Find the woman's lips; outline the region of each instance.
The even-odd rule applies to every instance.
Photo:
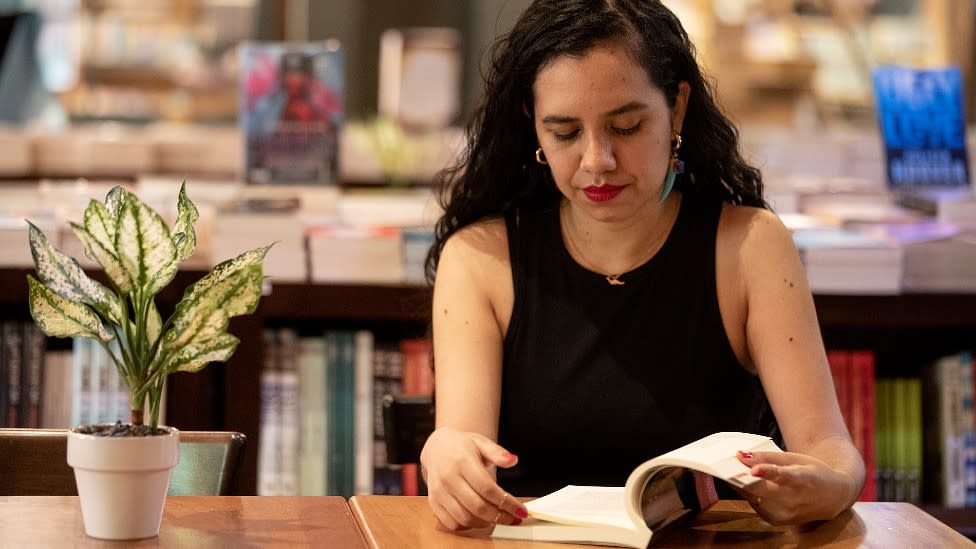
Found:
[[[591,186],[583,189],[584,194],[592,201],[597,202],[603,202],[611,200],[619,194],[624,188],[623,186],[605,184],[600,186]]]

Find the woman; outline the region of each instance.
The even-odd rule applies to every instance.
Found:
[[[717,431],[749,431],[774,436],[789,451],[781,454],[740,454],[738,458],[762,479],[742,494],[764,518],[779,525],[832,518],[852,504],[863,486],[864,466],[847,433],[835,397],[809,289],[791,235],[763,201],[760,174],[739,156],[736,131],[716,106],[679,20],[657,0],[536,0],[494,48],[484,103],[469,128],[469,147],[456,168],[444,174],[444,211],[428,261],[428,274],[435,272],[433,323],[438,425],[420,456],[433,513],[445,528],[460,529],[496,523],[517,524],[527,515],[515,496],[539,496],[569,484],[622,485],[632,468],[647,459]]]

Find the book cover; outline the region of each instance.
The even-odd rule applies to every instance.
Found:
[[[646,548],[653,533],[684,514],[686,510],[677,488],[680,476],[686,470],[698,471],[742,488],[762,480],[751,475],[750,469],[736,459],[736,451],[781,451],[769,437],[746,433],[722,432],[713,434],[644,462],[632,471],[623,487],[583,486],[569,486],[525,504],[530,517],[519,526],[496,525],[491,533],[492,538],[611,545]]]
[[[336,184],[338,177],[338,147],[340,131],[343,121],[344,53],[335,40],[321,42],[297,43],[249,42],[239,45],[240,80],[239,119],[244,137],[244,174],[248,183],[271,184]]]
[[[877,111],[885,149],[888,184],[895,191],[931,190],[969,188],[969,171],[966,145],[963,82],[959,67],[917,69],[903,66],[879,66],[872,72]]]

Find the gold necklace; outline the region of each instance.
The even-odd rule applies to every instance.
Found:
[[[659,250],[660,236],[656,238],[654,243],[650,248],[650,252],[640,260],[627,269],[617,274],[605,273],[593,267],[593,265],[583,254],[574,241],[568,227],[568,222],[563,220],[563,216],[560,214],[560,221],[566,236],[565,240],[568,242],[573,251],[582,261],[587,269],[593,272],[599,273],[603,275],[610,286],[621,286],[626,284],[625,280],[620,280],[621,276],[632,271],[649,260]],[[666,225],[669,227],[673,224],[673,220]],[[669,232],[669,230],[662,233],[666,236]]]

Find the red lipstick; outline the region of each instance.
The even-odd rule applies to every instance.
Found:
[[[583,189],[584,194],[592,201],[597,202],[603,202],[611,200],[619,194],[624,188],[623,186],[619,186],[608,184],[597,186],[590,186]]]

